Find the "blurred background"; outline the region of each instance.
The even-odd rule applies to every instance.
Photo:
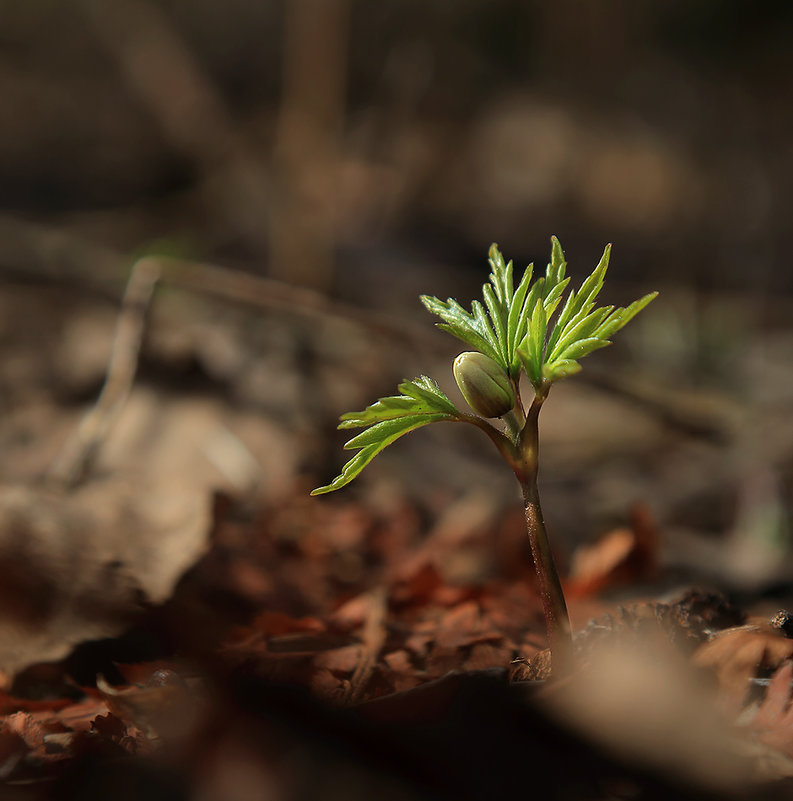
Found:
[[[0,476],[4,482],[30,482],[47,473],[103,384],[123,288],[135,259],[150,253],[171,257],[151,306],[135,388],[97,458],[98,475],[130,474],[201,490],[297,497],[336,474],[345,459],[336,416],[392,392],[397,381],[425,371],[457,400],[449,360],[460,348],[432,327],[416,296],[422,292],[469,301],[487,275],[486,253],[494,240],[520,269],[532,260],[543,269],[554,233],[563,243],[574,283],[588,275],[608,241],[615,245],[605,303],[625,303],[654,288],[662,295],[610,348],[587,359],[582,377],[555,390],[543,418],[543,477],[547,516],[565,551],[628,518],[636,503],[648,508],[660,529],[667,563],[750,588],[788,579],[793,491],[793,289],[790,185],[793,178],[793,7],[790,3],[701,0],[578,2],[362,0],[89,0],[4,3],[0,56],[0,388]],[[517,500],[509,475],[477,435],[438,426],[389,449],[348,492],[389,511],[403,495],[416,500],[430,521],[456,508],[447,525],[484,526]]]
[[[618,2],[582,8],[571,2],[357,2],[350,0],[212,3],[175,0],[59,3],[42,0],[31,4],[4,3],[2,70],[5,113],[0,161],[3,210],[129,253],[158,238],[178,243],[183,252],[339,293],[350,292],[348,273],[378,277],[389,261],[473,266],[494,240],[523,264],[544,254],[552,232],[587,266],[608,240],[618,245],[617,277],[638,280],[678,280],[699,286],[743,290],[749,272],[755,291],[789,290],[787,188],[791,167],[789,102],[793,13],[785,2]]]

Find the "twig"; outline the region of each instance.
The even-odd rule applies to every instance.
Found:
[[[385,619],[387,611],[387,595],[385,587],[379,587],[370,592],[370,604],[363,631],[360,649],[360,657],[344,694],[343,703],[347,705],[352,705],[359,701],[368,683],[386,639]]]
[[[398,315],[363,308],[331,299],[324,293],[228,267],[161,256],[150,256],[146,258],[158,265],[161,283],[257,308],[269,309],[316,319],[335,320],[356,324],[368,330],[404,340],[408,338],[415,344],[438,350],[438,340],[431,329]],[[2,274],[27,281],[38,279],[81,286],[106,296],[116,296],[123,282],[115,277],[122,275],[128,262],[122,254],[60,229],[20,220],[0,214],[0,238],[3,254]]]
[[[64,487],[73,487],[82,481],[95,458],[100,446],[118,417],[132,387],[137,368],[139,353],[144,330],[146,316],[154,289],[160,277],[160,269],[156,260],[145,258],[136,263],[132,270],[122,301],[121,310],[118,317],[114,342],[105,382],[96,404],[83,418],[76,432],[68,441],[47,475],[49,481]]]

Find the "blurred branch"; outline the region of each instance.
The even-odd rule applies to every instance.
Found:
[[[259,252],[266,253],[265,219],[267,204],[267,174],[259,156],[253,153],[209,78],[175,31],[157,5],[147,0],[81,0],[82,7],[110,56],[115,60],[128,87],[147,108],[173,147],[198,166],[204,185],[202,192],[212,214],[226,220],[232,230],[239,231]]]
[[[345,114],[349,17],[349,0],[287,0],[286,7],[282,105],[279,112],[274,153],[274,189],[271,207],[272,276],[320,289],[327,289],[331,285],[336,237],[337,183],[340,156],[339,141]]]
[[[371,331],[434,348],[443,344],[432,327],[417,324],[402,317],[333,300],[321,292],[217,265],[161,256],[148,256],[145,261],[156,263],[162,283],[236,303],[319,319],[331,319],[359,325]],[[42,280],[69,284],[114,297],[120,293],[129,268],[129,259],[115,251],[61,230],[0,215],[0,275],[26,280]]]
[[[85,415],[73,437],[69,439],[47,477],[50,482],[63,487],[69,488],[81,483],[91,466],[100,447],[118,417],[133,386],[144,329],[146,316],[160,272],[156,260],[142,259],[133,268],[123,297],[105,383],[94,407]]]

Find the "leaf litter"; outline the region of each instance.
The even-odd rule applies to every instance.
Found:
[[[579,657],[577,671],[562,682],[547,682],[541,606],[520,528],[486,494],[430,505],[400,497],[354,496],[320,504],[305,497],[311,481],[298,481],[265,499],[240,493],[240,483],[224,483],[208,473],[168,488],[155,469],[147,482],[122,477],[118,461],[104,461],[104,480],[95,476],[72,496],[3,488],[8,499],[22,491],[27,501],[7,505],[17,517],[43,509],[55,524],[25,523],[33,533],[52,530],[53,541],[70,526],[122,531],[128,551],[56,570],[58,593],[77,575],[69,602],[90,620],[107,605],[107,589],[86,581],[93,563],[135,563],[135,542],[147,528],[150,546],[131,581],[131,601],[111,610],[106,629],[78,624],[53,652],[33,642],[24,660],[6,660],[0,719],[0,780],[25,798],[82,797],[86,782],[123,784],[131,776],[184,797],[198,785],[207,799],[260,797],[263,787],[275,798],[311,797],[338,785],[348,798],[480,798],[531,791],[553,798],[774,798],[789,795],[793,746],[790,699],[793,651],[783,617],[755,619],[712,591],[690,591],[662,601],[641,595],[665,571],[659,556],[661,534],[646,509],[635,509],[629,526],[612,530],[573,557],[568,589]],[[178,518],[133,503],[158,487],[183,500],[185,542],[193,543],[176,563],[162,547]],[[105,516],[90,513],[104,493]],[[140,395],[129,398],[127,412],[140,408]],[[127,420],[127,436],[142,423]]]
[[[548,717],[546,723],[609,753],[606,774],[616,765],[640,787],[671,777],[694,798],[729,789],[738,798],[761,780],[780,779],[785,763],[768,759],[770,749],[791,760],[790,683],[793,647],[780,626],[746,620],[745,614],[714,593],[692,592],[675,603],[644,602],[617,606],[591,596],[581,601],[585,615],[599,605],[601,614],[577,634],[579,668],[564,682],[527,681],[519,666],[543,663],[541,607],[535,589],[524,577],[449,584],[444,570],[444,537],[433,547],[414,530],[395,538],[378,536],[388,523],[371,507],[351,516],[348,501],[315,508],[287,498],[242,520],[232,506],[215,523],[210,550],[179,580],[171,599],[143,614],[137,633],[157,631],[167,647],[157,663],[141,659],[119,667],[114,685],[98,674],[94,686],[77,686],[69,676],[68,660],[59,666],[74,697],[33,700],[4,695],[0,753],[4,781],[49,776],[64,782],[65,765],[88,758],[101,761],[124,753],[135,759],[171,759],[177,745],[181,769],[197,770],[219,728],[235,742],[254,722],[235,720],[232,696],[246,686],[291,694],[303,692],[330,707],[360,710],[358,720],[375,720],[388,731],[404,720],[438,716],[472,690],[460,682],[481,680],[512,692],[515,708]],[[337,556],[337,518],[359,521],[347,531],[348,543],[365,554],[366,573],[340,576],[332,567]],[[763,758],[741,747],[745,741],[763,746]],[[265,773],[272,768],[254,748],[253,760]],[[259,580],[237,581],[243,566]],[[494,532],[484,529],[479,544],[482,548]],[[414,548],[392,547],[413,540]],[[765,675],[767,687],[752,682]],[[214,752],[220,762],[232,757]],[[305,533],[297,540],[295,525]]]

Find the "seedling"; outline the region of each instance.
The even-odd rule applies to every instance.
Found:
[[[577,291],[571,288],[557,316],[556,312],[570,279],[565,277],[566,264],[560,242],[552,236],[552,254],[544,276],[533,279],[533,265],[529,265],[515,288],[512,262],[506,263],[495,243],[489,250],[490,278],[483,288],[484,305],[475,299],[469,313],[454,299],[443,300],[425,295],[420,298],[425,307],[443,321],[437,325],[476,350],[461,353],[454,361],[453,373],[464,398],[475,414],[460,412],[431,378],[424,376],[399,384],[399,395],[382,398],[364,410],[342,415],[339,429],[367,429],[348,441],[344,447],[358,451],[331,484],[313,490],[314,495],[337,490],[351,482],[378,453],[408,432],[434,422],[445,421],[471,423],[487,435],[514,472],[522,491],[527,529],[540,588],[554,673],[565,672],[572,663],[571,627],[562,588],[550,548],[538,494],[538,416],[553,383],[581,371],[580,358],[610,343],[610,338],[653,300],[657,293],[650,293],[625,307],[596,307],[596,299],[602,287],[612,247],[608,244],[598,265]],[[534,393],[527,412],[520,397],[520,380],[525,371]],[[499,417],[504,428],[488,421]]]

